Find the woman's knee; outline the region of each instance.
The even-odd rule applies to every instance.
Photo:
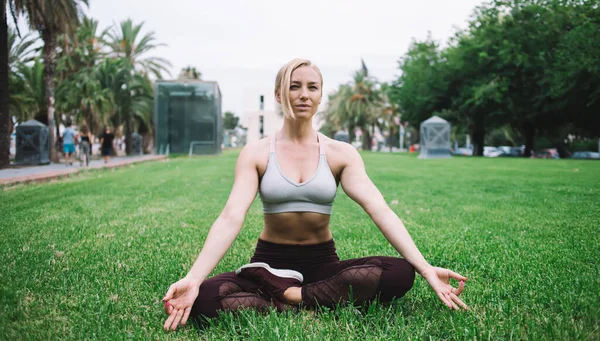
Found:
[[[383,270],[379,286],[380,292],[380,298],[382,302],[389,302],[395,298],[399,298],[405,295],[413,286],[415,278],[415,269],[406,259],[391,257],[383,257],[382,261],[383,265]]]
[[[218,311],[221,309],[219,293],[219,286],[223,283],[218,283],[209,280],[202,283],[199,289],[198,295],[192,307],[191,315],[198,317],[213,318],[218,316]]]

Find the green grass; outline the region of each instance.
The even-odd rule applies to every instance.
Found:
[[[376,305],[366,312],[347,307],[314,315],[306,312],[262,315],[249,311],[238,314],[224,314],[203,331],[190,326],[166,336],[162,330],[164,318],[160,301],[169,285],[185,274],[197,256],[211,223],[218,216],[232,185],[236,151],[228,151],[221,155],[143,164],[112,171],[90,171],[68,179],[46,184],[10,187],[0,190],[0,340],[118,340],[133,339],[200,340],[394,340],[398,339],[557,340],[585,340],[600,339],[600,162],[557,160],[457,158],[446,160],[419,160],[410,155],[363,154],[369,174],[395,212],[401,217],[423,254],[432,264],[450,268],[470,278],[463,299],[473,310],[454,313],[443,307],[422,278],[417,278],[414,288],[403,298],[390,305]],[[364,212],[339,189],[331,224],[340,258],[396,254]],[[261,206],[258,199],[249,211],[242,232],[214,273],[229,271],[249,260],[262,226]]]

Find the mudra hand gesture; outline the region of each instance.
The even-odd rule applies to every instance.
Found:
[[[183,278],[170,286],[165,296],[161,301],[165,302],[164,309],[165,313],[169,316],[164,325],[165,331],[171,330],[175,330],[179,324],[185,325],[188,319],[193,305],[199,292],[200,282],[187,278]]]
[[[422,271],[421,276],[426,279],[428,283],[443,303],[451,309],[459,310],[461,307],[466,310],[470,308],[458,297],[464,290],[464,281],[467,281],[467,278],[450,270],[437,267],[430,267]],[[450,278],[460,281],[458,288],[454,288],[450,283]]]

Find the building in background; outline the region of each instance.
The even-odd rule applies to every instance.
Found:
[[[215,82],[196,80],[187,80],[165,81],[161,80],[155,84],[155,111],[154,115],[155,133],[155,147],[158,154],[180,153],[187,154],[220,154],[222,149],[223,134],[221,105],[221,95],[219,85]]]

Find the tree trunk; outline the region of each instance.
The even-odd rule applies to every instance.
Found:
[[[372,144],[371,142],[372,138],[368,128],[362,127],[360,127],[363,133],[362,137],[363,139],[362,143],[362,147],[364,151],[371,151]]]
[[[484,123],[482,118],[476,117],[475,122],[471,130],[471,134],[473,138],[473,156],[483,156],[484,148],[484,140],[485,134]]]
[[[6,6],[6,0],[0,1],[1,20],[0,27],[0,169],[8,167],[10,164],[9,154],[10,142],[10,135],[12,131],[9,131],[9,122],[10,118],[9,109],[9,95],[8,80],[9,76],[8,63],[8,34]]]
[[[47,111],[49,134],[49,140],[50,156],[51,162],[59,163],[55,142],[56,138],[55,131],[56,127],[55,120],[55,99],[54,95],[55,91],[55,86],[54,81],[56,70],[56,34],[46,29],[41,31],[44,44],[43,50],[44,60],[44,78],[45,94],[47,105]]]
[[[473,156],[483,156],[484,148],[484,138],[485,134],[484,131],[479,130],[475,130],[472,132],[473,140]]]
[[[534,124],[530,122],[526,122],[523,127],[523,132],[525,139],[525,148],[523,156],[526,157],[531,157],[532,155],[533,150],[534,146],[535,130]]]
[[[153,134],[149,133],[150,132],[146,132],[142,134],[143,148],[143,154],[147,154],[147,153],[151,152],[151,148],[150,148],[153,144]]]
[[[351,125],[349,125],[348,130],[349,143],[352,144],[354,142],[355,138],[355,126]]]
[[[126,151],[126,155],[131,155],[132,149],[132,124],[130,114],[128,114],[126,119],[125,126],[125,137]]]

